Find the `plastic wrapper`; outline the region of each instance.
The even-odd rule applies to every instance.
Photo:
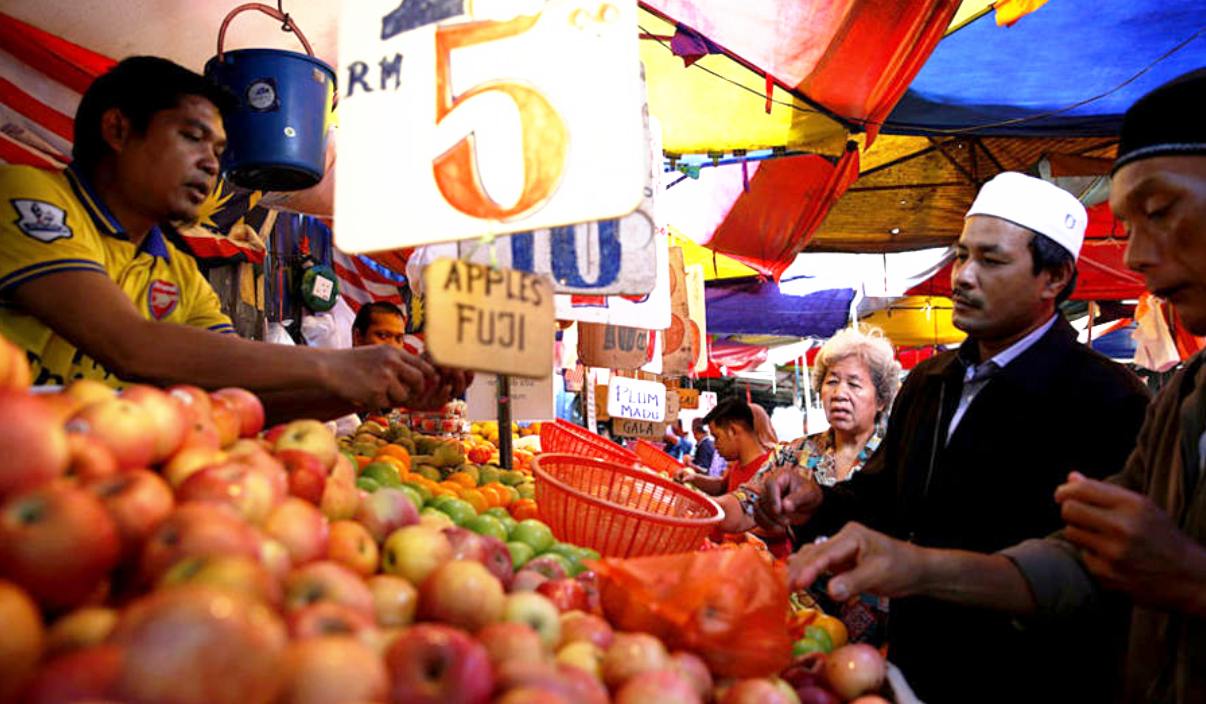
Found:
[[[599,577],[603,609],[608,619],[620,630],[650,632],[672,649],[690,650],[705,659],[713,673],[722,677],[748,678],[773,675],[789,663],[791,643],[787,627],[789,608],[786,571],[782,565],[773,563],[767,553],[746,545],[731,549],[626,559],[603,559],[591,565]]]

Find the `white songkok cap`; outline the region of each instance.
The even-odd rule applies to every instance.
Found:
[[[981,189],[966,216],[985,215],[996,217],[1045,235],[1071,253],[1074,259],[1078,258],[1087,224],[1087,210],[1075,196],[1052,183],[1016,172],[1002,172],[986,183]]]

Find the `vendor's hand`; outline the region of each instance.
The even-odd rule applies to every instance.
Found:
[[[908,543],[891,538],[852,521],[836,535],[822,542],[804,546],[791,557],[788,564],[790,589],[796,590],[808,587],[820,576],[827,572],[837,575],[828,584],[829,593],[835,600],[843,601],[858,593],[867,592],[888,597],[907,596],[915,590],[923,577],[924,560],[923,549]]]
[[[419,357],[385,345],[374,345],[335,351],[330,358],[331,362],[326,376],[328,389],[340,398],[359,407],[373,409],[404,406],[427,393],[439,384],[439,375],[433,366]]]
[[[450,401],[463,395],[473,378],[473,373],[468,371],[440,367],[436,367],[436,381],[422,391],[410,402],[409,407],[418,410],[431,410],[438,409]]]
[[[1146,497],[1116,485],[1087,478],[1073,471],[1066,483],[1057,488],[1055,498],[1061,507],[1061,514],[1067,525],[1064,535],[1070,541],[1081,548],[1084,564],[1104,585],[1128,593],[1136,602],[1162,608],[1201,613],[1206,607],[1206,549],[1179,530],[1167,514]]]
[[[754,513],[754,518],[759,526],[767,530],[782,530],[786,525],[806,523],[819,506],[822,499],[821,490],[813,478],[793,466],[774,469],[766,476]]]

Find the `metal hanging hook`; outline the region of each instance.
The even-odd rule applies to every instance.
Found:
[[[278,11],[283,17],[283,23],[280,29],[284,32],[293,32],[292,20],[289,14],[283,10],[283,0],[277,0],[277,7]]]

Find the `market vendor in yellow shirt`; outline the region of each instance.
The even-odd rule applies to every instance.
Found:
[[[159,225],[196,220],[198,209],[218,183],[220,156],[226,141],[222,113],[233,99],[200,76],[163,58],[135,57],[123,61],[91,85],[82,98],[76,115],[72,165],[61,173],[20,166],[0,166],[0,334],[27,350],[37,384],[67,384],[79,378],[99,379],[116,387],[131,382],[196,384],[205,387],[238,386],[259,392],[274,420],[297,416],[330,418],[358,408],[437,405],[464,390],[466,374],[437,369],[418,356],[382,344],[341,351],[271,345],[239,339],[193,259],[165,239]]]

